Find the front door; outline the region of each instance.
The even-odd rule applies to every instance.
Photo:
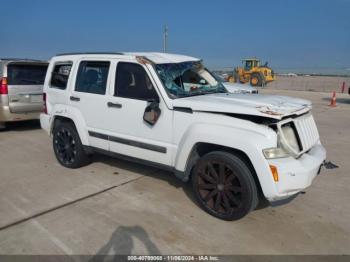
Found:
[[[124,62],[119,61],[114,68],[114,91],[108,102],[108,115],[110,131],[111,136],[109,138],[111,151],[136,158],[154,162],[169,166],[171,165],[171,157],[174,147],[171,142],[172,140],[172,110],[168,109],[150,76],[146,67],[134,61]],[[143,118],[145,110],[152,102],[159,105],[160,113],[159,117],[153,125],[146,122]]]

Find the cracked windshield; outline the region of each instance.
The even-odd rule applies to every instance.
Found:
[[[209,94],[216,93],[225,93],[227,92],[223,85],[215,79],[215,77],[199,62],[186,62],[182,63],[160,64],[156,64],[156,69],[159,75],[171,98],[179,98],[192,96]]]

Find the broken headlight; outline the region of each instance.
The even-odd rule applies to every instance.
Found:
[[[282,147],[290,149],[294,153],[299,153],[300,151],[300,149],[297,136],[295,130],[292,125],[293,124],[286,124],[281,127],[283,135],[283,139],[280,139],[280,143],[282,144]]]
[[[264,148],[263,153],[266,159],[282,158],[292,156],[296,156],[301,149],[300,148],[297,136],[295,130],[292,123],[288,123],[283,125],[282,125],[278,132],[278,146],[275,148],[271,148],[265,149]]]

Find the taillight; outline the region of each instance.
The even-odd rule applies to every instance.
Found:
[[[47,107],[47,97],[46,93],[43,93],[43,108],[42,112],[46,114],[48,114]]]
[[[8,78],[5,77],[1,78],[0,89],[0,94],[8,94],[8,88],[7,79]]]

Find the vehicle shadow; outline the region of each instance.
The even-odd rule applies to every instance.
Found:
[[[33,130],[36,130],[41,128],[39,120],[30,120],[26,121],[10,122],[6,123],[6,126],[4,130],[0,131],[1,132],[13,131],[17,132]]]
[[[109,156],[98,154],[96,153],[93,158],[93,162],[101,162],[111,166],[124,169],[131,172],[139,172],[146,176],[165,181],[170,185],[176,188],[181,188],[188,198],[199,208],[201,208],[193,192],[192,187],[191,181],[184,182],[177,178],[172,172],[166,171],[138,163],[133,162],[116,158]],[[266,208],[270,206],[270,204],[265,198],[260,189],[258,193],[259,195],[259,203],[255,210],[258,210]],[[144,169],[150,169],[153,171],[145,173]]]
[[[95,153],[93,157],[93,162],[100,162],[117,168],[121,168],[126,170],[130,172],[137,172],[142,174],[142,175],[165,181],[170,185],[176,188],[182,188],[183,192],[188,196],[188,198],[198,205],[196,199],[192,193],[191,182],[184,182],[177,178],[172,172],[166,171],[139,163],[136,163],[132,161],[128,161],[123,159],[116,158],[109,156]],[[144,171],[147,170],[147,172]]]
[[[113,233],[107,243],[99,249],[99,251],[88,261],[92,262],[109,260],[107,261],[118,261],[117,255],[130,255],[135,247],[134,238],[138,240],[143,244],[147,251],[149,255],[160,255],[161,253],[155,244],[150,239],[148,234],[143,227],[139,226],[119,226]]]

